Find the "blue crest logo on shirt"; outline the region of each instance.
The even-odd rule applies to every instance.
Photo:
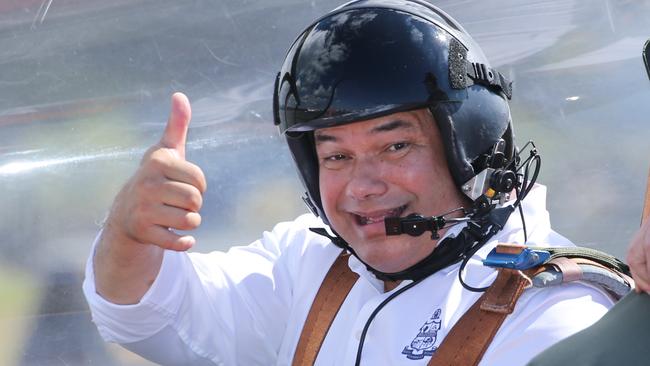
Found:
[[[441,310],[439,307],[434,313],[421,327],[418,333],[409,345],[404,348],[402,352],[408,359],[415,360],[419,360],[427,356],[432,356],[437,349],[436,343],[437,337],[437,332],[441,327],[441,322],[440,318]]]

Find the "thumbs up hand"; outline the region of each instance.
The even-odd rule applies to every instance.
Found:
[[[197,166],[185,160],[185,144],[191,116],[191,109],[189,101],[183,93],[176,93],[172,96],[170,116],[160,142],[149,149],[145,154],[137,171],[122,189],[116,198],[106,223],[105,234],[124,244],[152,244],[161,248],[182,251],[189,249],[194,245],[195,239],[190,235],[183,236],[176,234],[172,229],[189,230],[197,228],[201,222],[199,211],[202,205],[202,195],[206,189],[206,181],[202,170]]]
[[[190,104],[186,96],[180,93],[172,95],[170,116],[160,141],[146,151],[139,167],[115,198],[93,257],[96,292],[105,299],[116,304],[134,304],[139,302],[154,281],[162,265],[164,249],[184,251],[194,246],[195,239],[190,235],[179,236],[174,230],[191,230],[197,228],[201,222],[199,211],[202,205],[202,195],[206,189],[206,181],[203,173],[199,167],[185,160],[185,148],[187,132],[191,117]]]

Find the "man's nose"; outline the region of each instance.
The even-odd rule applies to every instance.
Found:
[[[376,196],[380,196],[385,193],[387,189],[387,185],[385,180],[381,162],[374,161],[374,159],[368,159],[366,160],[361,160],[356,162],[349,178],[347,186],[347,194],[356,200],[365,200]]]

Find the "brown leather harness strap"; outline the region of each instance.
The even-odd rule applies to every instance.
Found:
[[[507,316],[513,312],[516,304],[525,289],[532,286],[531,278],[553,266],[566,271],[565,282],[582,280],[579,264],[586,264],[599,267],[621,277],[631,283],[631,279],[626,275],[586,258],[565,258],[559,257],[543,265],[524,271],[500,268],[496,280],[489,288],[476,302],[458,321],[446,336],[428,364],[430,366],[474,366],[478,364]],[[513,250],[515,246],[511,246],[500,244],[502,251]]]
[[[326,275],[324,280],[319,289],[313,302],[304,325],[294,356],[292,365],[313,365],[315,361],[324,339],[340,308],[359,276],[349,268],[348,264],[349,254],[345,252],[338,256]]]
[[[624,279],[629,284],[634,284],[634,280],[629,276],[624,273],[620,272],[616,270],[603,265],[602,264],[586,258],[575,257],[570,259],[566,258],[577,266],[583,264],[597,267],[607,271],[611,273],[615,276],[618,276]],[[545,270],[550,266],[554,266],[561,270],[564,274],[565,273],[562,267],[558,265],[557,259],[563,258],[561,257],[552,260],[546,264],[540,267],[540,271]],[[578,278],[574,278],[564,279],[563,282],[569,282],[578,280],[582,280],[582,277]],[[615,297],[617,301],[621,298]],[[569,277],[573,274],[569,272]]]
[[[627,279],[624,275],[586,258],[571,258],[572,264],[562,260],[554,260],[544,265],[524,271],[500,268],[495,281],[488,289],[461,317],[445,337],[427,365],[434,366],[477,366],[496,334],[509,314],[513,312],[516,304],[525,289],[532,286],[531,278],[553,266],[560,269],[567,269],[567,280],[580,280],[580,271],[570,267],[582,264],[595,265]],[[326,335],[348,293],[358,279],[358,275],[350,270],[347,264],[349,256],[346,252],[338,257],[327,274],[316,296],[304,325],[293,361],[293,365],[313,365]],[[523,246],[500,244],[498,250],[515,252]]]
[[[440,346],[433,355],[428,366],[474,366],[478,364],[497,332],[508,315],[513,312],[516,302],[526,288],[530,286],[531,282],[528,276],[520,271],[502,268],[498,272],[497,278],[493,284],[458,321],[445,337]]]
[[[529,275],[516,270],[500,269],[494,283],[459,320],[445,338],[428,364],[432,366],[472,366],[478,364],[504,320],[512,312],[519,297],[530,284]],[[358,278],[358,274],[351,271],[347,265],[349,254],[345,253],[338,257],[327,274],[316,296],[304,325],[294,356],[292,366],[313,365],[330,326],[347,295]]]

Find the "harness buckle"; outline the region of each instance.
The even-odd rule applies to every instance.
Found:
[[[500,244],[491,251],[483,261],[483,265],[498,268],[506,268],[518,270],[526,270],[543,264],[549,260],[551,256],[550,252],[542,250],[535,250],[523,245],[509,244]]]

